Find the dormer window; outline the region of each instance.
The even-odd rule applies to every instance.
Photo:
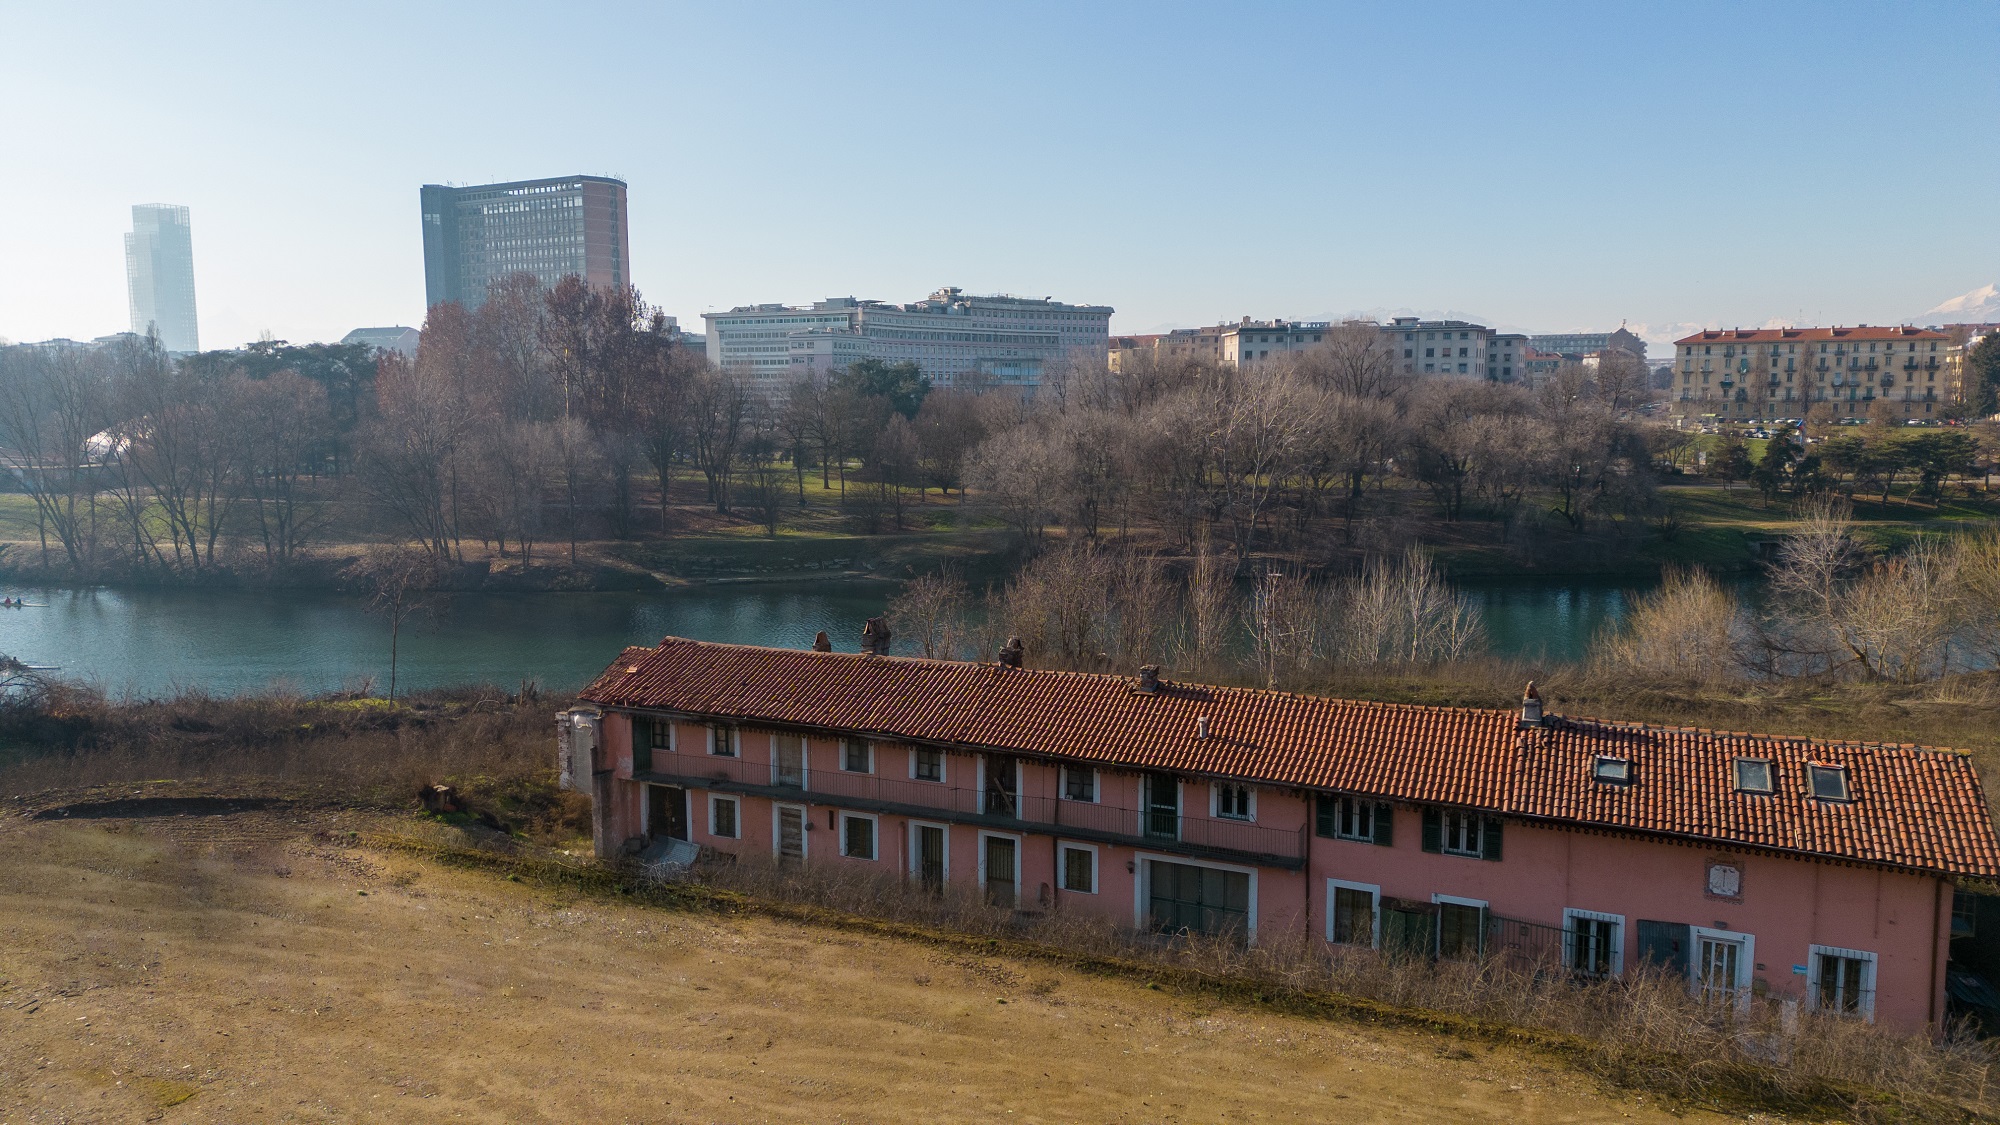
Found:
[[[1813,796],[1820,800],[1844,802],[1850,800],[1847,771],[1844,766],[1813,764],[1809,768]]]
[[[1734,763],[1735,773],[1735,788],[1740,792],[1759,794],[1770,794],[1773,790],[1772,763],[1769,759],[1751,758],[1737,758]]]
[[[1626,758],[1600,755],[1595,758],[1593,774],[1596,781],[1607,784],[1624,785],[1631,781],[1631,761]]]

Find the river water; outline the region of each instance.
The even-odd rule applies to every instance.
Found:
[[[34,665],[57,666],[63,678],[88,681],[117,696],[158,696],[192,688],[223,695],[280,686],[310,693],[388,684],[389,627],[354,598],[314,592],[9,589],[0,592],[35,604],[23,609],[0,609],[0,652]],[[607,665],[623,645],[652,644],[664,635],[803,648],[823,629],[842,651],[856,651],[864,618],[881,612],[893,589],[887,582],[820,582],[706,585],[658,593],[455,594],[434,618],[405,624],[398,662],[398,689],[484,682],[510,689],[529,678],[554,691],[575,690]],[[1560,660],[1579,657],[1597,632],[1621,619],[1632,582],[1562,580],[1480,580],[1459,587],[1483,608],[1495,654]]]

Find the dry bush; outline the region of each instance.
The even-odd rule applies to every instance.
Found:
[[[1678,682],[1715,683],[1739,674],[1742,669],[1735,649],[1739,610],[1736,598],[1702,570],[1666,569],[1661,585],[1638,600],[1623,628],[1601,637],[1593,648],[1592,658],[1606,669],[1662,677]]]

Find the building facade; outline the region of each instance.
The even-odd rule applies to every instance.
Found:
[[[1018,297],[969,295],[956,288],[941,288],[924,300],[901,305],[849,297],[823,299],[809,306],[743,305],[722,313],[704,313],[708,359],[720,367],[745,373],[754,387],[775,394],[791,380],[812,372],[836,370],[863,359],[916,363],[936,386],[948,386],[977,372],[985,381],[1031,393],[1041,385],[1045,366],[1077,354],[1107,363],[1111,307]]]
[[[1677,340],[1670,410],[1677,419],[1720,421],[1803,421],[1812,409],[1822,406],[1835,419],[1869,417],[1879,402],[1894,417],[1915,421],[1936,421],[1957,401],[1960,352],[1948,334],[1933,328],[1859,326],[1823,328],[1738,329],[1706,331]]]
[[[339,341],[343,345],[362,344],[376,349],[396,352],[408,358],[414,358],[422,334],[417,329],[405,326],[360,327],[350,331]]]
[[[132,207],[133,230],[125,236],[131,331],[139,335],[156,333],[164,350],[175,353],[191,353],[199,350],[189,208],[184,206],[155,204]]]
[[[754,648],[670,639],[622,653],[561,720],[565,784],[592,791],[598,854],[710,854],[892,872],[919,884],[979,886],[991,901],[1025,911],[1080,910],[1144,931],[1229,934],[1253,943],[1279,935],[1432,957],[1497,956],[1599,977],[1653,961],[1720,1001],[1798,1003],[1913,1028],[1942,1023],[1956,881],[2000,876],[2000,848],[1969,758],[1950,752],[1640,726],[1544,715],[1531,686],[1520,712],[1383,704],[1165,681],[1150,667],[1136,678],[1021,669],[1017,657],[991,664]]]
[[[1587,355],[1614,349],[1627,351],[1643,362],[1647,356],[1647,346],[1644,340],[1621,325],[1619,329],[1603,333],[1536,334],[1529,337],[1529,344],[1540,352],[1556,355],[1568,360],[1576,361]]]
[[[1222,362],[1238,366],[1276,356],[1307,351],[1322,344],[1332,326],[1327,322],[1290,322],[1279,319],[1268,321],[1254,321],[1246,316],[1238,324],[1219,326],[1215,329]]]
[[[1413,375],[1449,375],[1479,378],[1487,375],[1495,332],[1486,326],[1455,320],[1426,321],[1416,317],[1397,317],[1381,328],[1403,373]]]
[[[452,300],[472,310],[484,303],[490,283],[516,273],[531,273],[547,288],[573,273],[594,287],[615,288],[631,283],[626,183],[612,178],[580,175],[475,186],[424,185],[420,190],[427,306]]]

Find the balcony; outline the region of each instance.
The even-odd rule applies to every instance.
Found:
[[[1186,810],[1140,809],[1110,804],[1004,792],[879,774],[817,769],[804,773],[801,784],[778,784],[770,761],[658,753],[653,770],[635,770],[633,780],[789,801],[833,804],[856,810],[1060,836],[1078,841],[1144,847],[1153,850],[1296,870],[1302,868],[1307,846],[1306,828],[1280,829],[1230,819],[1188,815]]]

